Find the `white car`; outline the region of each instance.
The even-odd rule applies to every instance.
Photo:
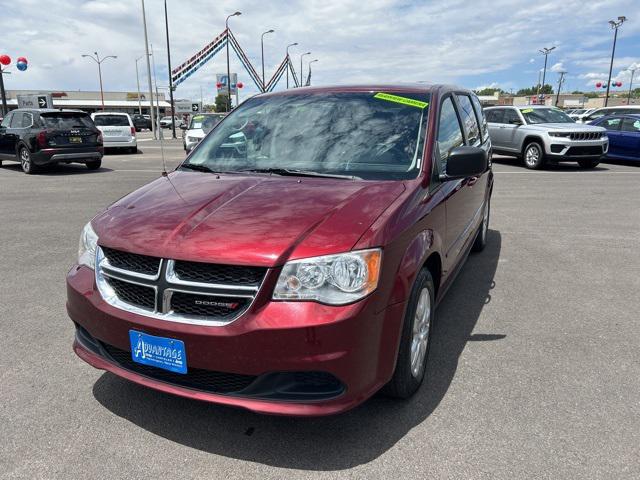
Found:
[[[189,126],[184,128],[183,139],[183,147],[186,152],[190,152],[209,132],[216,125],[226,116],[226,113],[204,113],[192,116]]]
[[[171,128],[172,124],[172,120],[171,116],[166,116],[161,118],[159,123],[161,128]],[[176,128],[180,128],[183,124],[182,120],[178,117],[174,117],[175,121],[175,124]]]
[[[576,119],[576,122],[581,123],[589,123],[601,117],[609,115],[628,114],[640,114],[640,105],[619,105],[621,106],[604,107],[590,110]]]
[[[130,153],[137,153],[137,142],[135,128],[131,118],[127,113],[117,112],[97,112],[90,115],[96,126],[102,132],[103,140],[103,144],[105,148],[121,148],[125,149]]]

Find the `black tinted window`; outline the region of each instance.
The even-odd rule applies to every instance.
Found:
[[[473,95],[471,97],[474,109],[481,128],[481,131],[483,140],[488,137],[488,130],[487,121],[485,117],[479,100],[477,96]]]
[[[480,142],[480,132],[479,127],[472,104],[470,97],[466,95],[457,95],[461,110],[461,117],[467,134],[468,144],[471,145],[475,145]]]
[[[5,116],[0,124],[0,126],[7,128],[10,126],[10,122],[12,114],[10,113]]]
[[[33,122],[33,118],[32,114],[28,113],[24,113],[23,115],[22,122],[22,127],[24,128],[28,128],[32,126]]]
[[[622,122],[622,119],[617,117],[610,117],[612,118],[605,119],[598,125],[601,126],[608,130],[619,130]]]
[[[447,97],[443,102],[441,107],[438,131],[438,147],[440,155],[441,165],[441,171],[446,172],[446,164],[448,156],[451,150],[464,144],[463,135],[456,111],[453,103],[451,97]]]
[[[96,115],[93,120],[96,126],[129,126],[129,121],[127,117],[123,115]]]
[[[512,124],[521,120],[520,119],[520,118],[515,110],[510,108],[504,110],[504,115],[503,122],[501,123]]]
[[[503,123],[504,111],[504,109],[492,109],[488,110],[485,110],[485,115],[488,122],[495,123]]]
[[[87,128],[94,127],[93,121],[91,119],[88,114],[78,113],[56,112],[52,112],[50,113],[44,113],[40,114],[42,120],[46,128],[62,130],[66,130],[74,128]]]
[[[21,128],[22,126],[23,113],[21,112],[14,112],[11,119],[10,127],[13,128]]]
[[[640,132],[640,119],[628,118],[624,118],[622,122],[622,126],[621,130],[624,131],[629,132],[633,132],[637,133]]]

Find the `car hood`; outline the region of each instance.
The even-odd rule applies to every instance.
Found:
[[[528,128],[547,131],[550,130],[556,131],[579,132],[586,132],[601,131],[605,131],[604,128],[586,124],[578,123],[547,123],[541,124],[527,125]]]
[[[185,136],[188,136],[194,138],[200,138],[200,139],[204,138],[205,134],[205,132],[201,129],[190,129],[186,131]]]
[[[131,252],[166,258],[270,267],[280,265],[291,259],[349,251],[368,228],[405,189],[403,182],[382,182],[321,178],[231,174],[223,175],[195,172],[175,171],[167,177],[162,177],[122,198],[94,219],[92,223],[102,245]]]

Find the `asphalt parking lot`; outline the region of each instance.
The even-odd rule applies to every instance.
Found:
[[[74,261],[81,227],[101,208],[162,173],[161,146],[143,132],[137,155],[105,155],[102,168],[94,173],[79,165],[61,166],[31,177],[23,174],[18,164],[5,162],[0,171],[1,236],[0,291],[0,426],[0,478],[264,478],[640,478],[640,313],[640,168],[629,164],[602,164],[592,172],[569,166],[529,172],[510,159],[497,160],[489,243],[484,253],[472,255],[439,309],[425,384],[413,399],[403,402],[376,397],[351,412],[330,418],[300,419],[260,416],[245,411],[195,402],[152,391],[92,368],[73,355],[71,348],[74,330],[65,310],[65,274]],[[167,140],[164,149],[169,169],[184,157],[181,141]]]

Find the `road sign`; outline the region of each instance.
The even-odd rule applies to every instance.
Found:
[[[38,109],[53,108],[53,103],[51,94],[40,94],[36,95],[17,95],[18,108],[34,108]]]
[[[227,74],[217,74],[216,77],[217,93],[226,95],[228,93],[227,86]],[[237,73],[231,73],[231,94],[236,96],[237,92]]]
[[[181,100],[175,102],[175,110],[176,114],[186,114],[197,113],[202,111],[202,107],[201,103],[189,100]]]

